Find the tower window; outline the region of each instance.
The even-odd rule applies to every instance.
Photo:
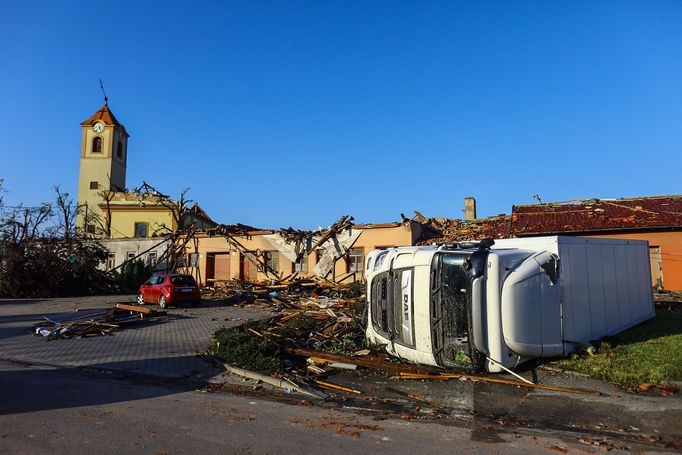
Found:
[[[122,142],[119,141],[117,145],[117,158],[121,159],[122,157]]]
[[[102,138],[98,136],[93,138],[92,145],[92,153],[102,153]]]
[[[96,181],[91,181],[90,184],[90,188],[91,190],[95,190],[99,188],[98,182]]]

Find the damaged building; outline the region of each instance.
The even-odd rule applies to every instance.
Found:
[[[659,289],[682,291],[682,196],[677,195],[632,198],[579,200],[560,203],[543,203],[512,206],[512,215],[501,215],[485,218],[472,217],[464,220],[423,219],[432,235],[419,242],[425,244],[436,242],[450,242],[460,240],[472,240],[557,235],[642,240],[648,240],[652,275],[652,285]]]
[[[351,216],[345,216],[327,229],[304,231],[293,229],[259,229],[242,225],[224,225],[216,223],[196,204],[191,204],[182,196],[176,201],[146,183],[132,190],[125,189],[129,134],[106,103],[81,124],[82,132],[78,194],[79,213],[77,223],[82,232],[101,240],[110,251],[107,269],[112,269],[131,259],[142,259],[159,269],[178,268],[192,274],[205,286],[233,279],[257,281],[293,275],[316,275],[343,282],[362,279],[366,256],[373,249],[454,241],[552,235],[563,235],[636,239],[649,241],[653,285],[660,289],[682,290],[682,196],[661,196],[619,199],[598,199],[513,206],[511,213],[483,218],[476,217],[476,199],[469,197],[464,200],[465,219],[429,218],[418,212],[410,220],[401,214],[401,222],[378,224],[354,224]]]
[[[176,201],[144,182],[140,187],[128,191],[126,185],[126,176],[129,135],[124,125],[119,122],[106,103],[81,124],[82,134],[78,191],[78,206],[77,225],[80,231],[100,241],[110,252],[105,268],[111,270],[132,259],[141,259],[151,265],[160,269],[166,268],[169,249],[174,242],[173,233],[185,228],[208,229],[217,226],[197,203],[190,206],[182,199]]]
[[[183,261],[184,270],[192,274],[204,285],[213,285],[233,279],[253,282],[290,276],[321,276],[340,283],[360,280],[364,277],[365,259],[367,254],[375,249],[414,244],[421,236],[421,224],[413,220],[380,224],[353,224],[353,218],[345,215],[331,227],[314,231],[299,231],[291,229],[265,230],[238,225],[234,226],[219,226],[214,229],[197,232],[186,248],[186,257]]]

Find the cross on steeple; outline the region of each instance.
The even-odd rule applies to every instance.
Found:
[[[109,106],[108,105],[108,97],[107,97],[104,89],[103,82],[100,78],[99,80],[100,88],[102,91],[104,98],[105,105]]]

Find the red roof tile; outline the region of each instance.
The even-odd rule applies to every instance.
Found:
[[[682,227],[682,195],[669,196],[603,200],[596,199],[577,202],[555,204],[555,203],[512,206],[512,231],[513,235],[588,232],[611,230],[622,230]]]
[[[106,103],[89,118],[79,124],[82,126],[86,126],[94,124],[96,121],[100,121],[107,125],[112,125],[117,126],[123,129],[123,131],[127,133],[124,126],[119,122],[111,111]]]

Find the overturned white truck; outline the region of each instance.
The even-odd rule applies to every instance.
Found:
[[[582,345],[618,333],[654,316],[648,245],[646,241],[549,236],[541,237],[464,242],[421,247],[401,247],[372,251],[367,258],[366,269],[368,312],[367,338],[372,343],[385,345],[389,353],[407,360],[427,365],[470,368],[498,372],[534,358],[566,356]]]

